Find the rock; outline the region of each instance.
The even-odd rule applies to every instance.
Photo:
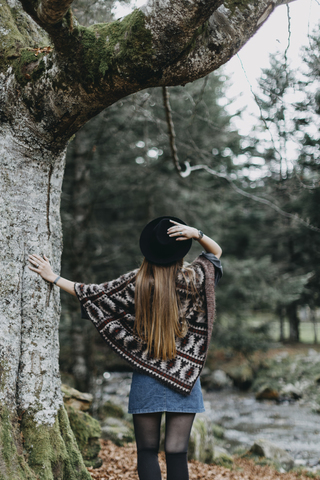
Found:
[[[91,466],[98,469],[102,464],[102,460],[98,456],[101,447],[100,446],[101,428],[99,422],[86,413],[78,410],[68,405],[66,408],[72,430],[74,434],[85,464],[87,467]]]
[[[127,443],[133,442],[135,439],[133,427],[130,423],[124,420],[119,418],[107,417],[103,423],[101,428],[102,434],[102,439],[110,440],[118,446],[122,446]]]
[[[319,414],[320,414],[320,403],[315,403],[314,405],[313,403],[312,410],[313,412]]]
[[[296,400],[302,398],[303,395],[301,391],[292,384],[288,384],[281,388],[280,392],[280,396],[283,397]]]
[[[212,461],[212,463],[227,468],[231,468],[233,465],[233,458],[228,454],[227,450],[222,447],[215,446],[214,449],[214,453]]]
[[[221,447],[215,446],[215,438],[222,439],[224,436],[224,429],[218,425],[212,423],[205,415],[199,414],[195,418],[190,437],[188,453],[188,460],[192,459],[197,460],[203,463],[215,463],[218,465],[229,467],[233,464],[233,460],[225,449]]]
[[[101,420],[105,419],[106,417],[123,418],[125,417],[125,413],[122,407],[109,400],[102,405],[98,407],[98,415]]]
[[[211,424],[211,426],[212,432],[215,438],[219,439],[223,439],[225,435],[225,429],[219,425],[215,424]]]
[[[242,364],[237,366],[229,367],[226,372],[228,376],[232,379],[234,386],[242,390],[248,390],[252,384],[254,377],[252,368],[247,364]]]
[[[308,356],[315,357],[319,355],[319,353],[314,349],[310,348],[308,351]]]
[[[280,362],[282,362],[282,360],[287,358],[289,355],[290,354],[286,351],[284,351],[279,353],[274,357],[275,361]]]
[[[226,387],[228,387],[232,386],[232,382],[231,380],[226,374],[223,370],[218,369],[211,372],[207,373],[203,375],[201,379],[202,383],[202,386],[208,390],[220,390]]]
[[[278,400],[280,395],[279,396],[279,392],[275,389],[266,385],[263,385],[256,394],[255,397],[258,400],[265,400],[263,399],[272,400]]]
[[[72,388],[65,384],[62,384],[61,389],[63,396],[64,404],[67,406],[71,406],[77,410],[84,411],[88,411],[92,403],[93,399],[93,395],[87,393],[83,393],[73,388]]]
[[[212,463],[214,456],[214,437],[209,420],[203,415],[198,414],[195,419],[192,429],[190,437],[188,453],[188,460],[194,459],[204,463]]]
[[[249,453],[264,457],[273,461],[281,465],[287,470],[293,469],[294,463],[294,459],[284,450],[270,442],[266,440],[262,439],[255,440],[255,442],[251,448],[250,447]]]

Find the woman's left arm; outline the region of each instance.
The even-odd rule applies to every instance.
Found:
[[[31,267],[29,264],[29,269],[37,273],[45,280],[52,283],[58,278],[58,279],[55,283],[58,287],[76,297],[76,294],[74,288],[75,283],[61,277],[60,277],[54,273],[48,259],[44,254],[43,258],[38,255],[34,254],[29,256],[29,261],[32,265]]]

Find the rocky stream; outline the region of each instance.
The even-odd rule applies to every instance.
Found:
[[[314,472],[320,469],[320,415],[312,412],[308,405],[300,405],[296,402],[285,401],[280,403],[270,400],[257,401],[253,393],[240,392],[234,388],[229,386],[219,391],[204,391],[204,397],[206,412],[197,416],[207,425],[213,424],[222,430],[215,428],[215,447],[228,454],[241,453],[250,449],[257,439],[267,440],[289,453],[294,461],[294,466],[303,466]],[[122,407],[125,413],[127,408],[131,377],[131,373],[105,372],[103,379],[98,379],[96,402],[92,409],[98,409],[98,404],[110,403]],[[120,422],[114,419],[107,422],[102,428],[105,438],[112,438],[111,431],[116,435],[125,435]]]
[[[248,365],[236,367],[238,378],[234,378],[235,370],[221,369],[211,370],[207,368],[203,370],[202,383],[206,412],[196,416],[191,435],[189,450],[189,459],[230,468],[236,456],[243,455],[247,458],[253,458],[260,464],[273,465],[280,472],[304,469],[311,478],[320,478],[320,354],[312,349],[307,353],[291,356],[282,352],[260,365],[260,369],[251,380],[251,388],[247,391],[242,391],[233,385],[239,384],[241,374],[245,383],[248,379]],[[90,405],[90,412],[99,422],[90,417],[95,424],[92,431],[94,449],[98,447],[98,437],[120,446],[134,441],[132,416],[127,413],[131,376],[131,372],[105,372],[102,376],[96,379],[94,395],[65,391],[65,402],[71,413],[75,414],[73,408],[84,411],[88,410]],[[88,457],[87,465],[94,465]],[[81,420],[89,421],[89,415]],[[79,395],[83,397],[78,406]],[[86,395],[92,398],[89,404]],[[91,459],[95,458],[96,453],[92,453]]]

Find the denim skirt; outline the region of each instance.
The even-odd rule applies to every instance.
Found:
[[[154,378],[150,376],[134,371],[133,373],[130,393],[129,398],[129,404],[128,413],[135,414],[162,412],[200,413],[205,411],[200,382],[200,378],[198,378],[190,394],[187,396],[181,394],[164,385]]]

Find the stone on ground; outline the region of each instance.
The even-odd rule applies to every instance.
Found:
[[[250,453],[267,458],[281,465],[285,470],[289,470],[293,468],[294,464],[294,460],[289,453],[284,450],[276,445],[266,440],[262,439],[257,439],[249,451]]]

